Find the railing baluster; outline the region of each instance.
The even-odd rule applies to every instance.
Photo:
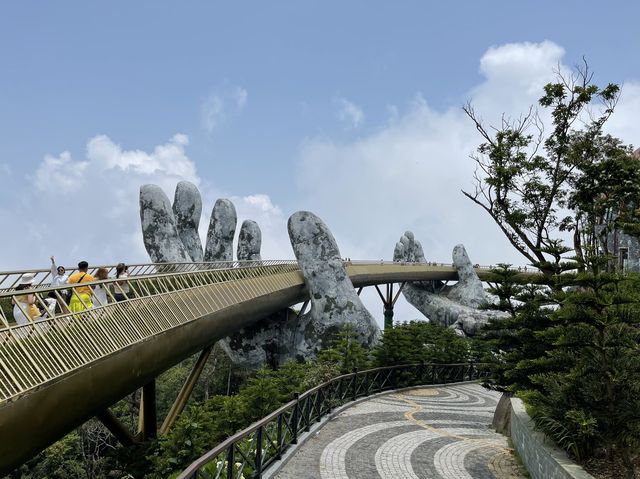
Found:
[[[234,451],[235,443],[232,443],[229,447],[227,453],[226,461],[227,463],[227,479],[233,479],[234,471],[234,465],[235,467],[234,460],[235,462],[234,455]]]
[[[299,393],[295,392],[294,395],[295,402],[291,420],[292,420],[292,439],[291,444],[297,444],[298,432],[298,427],[299,405]]]

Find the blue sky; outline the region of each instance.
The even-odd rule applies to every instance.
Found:
[[[4,2],[0,8],[0,223],[6,233],[0,237],[0,269],[44,266],[52,253],[69,265],[87,257],[91,262],[145,261],[138,220],[137,191],[141,183],[159,183],[172,198],[175,183],[184,178],[198,183],[204,198],[203,225],[217,196],[232,197],[241,219],[257,219],[263,230],[263,257],[292,257],[286,234],[286,218],[297,209],[308,209],[323,217],[339,241],[343,255],[355,258],[391,258],[394,243],[407,228],[423,242],[428,259],[447,261],[454,244],[464,242],[474,262],[520,261],[490,221],[461,196],[459,189],[469,187],[473,168],[468,156],[480,140],[459,107],[470,99],[490,123],[503,113],[518,114],[539,98],[542,84],[552,80],[554,67],[569,68],[586,56],[599,82],[624,83],[623,97],[609,129],[629,143],[640,144],[640,65],[638,61],[640,3],[624,1],[453,2],[299,1],[261,2],[80,2]]]
[[[0,19],[0,54],[2,58],[0,140],[5,161],[35,168],[45,153],[82,152],[87,139],[101,132],[128,148],[149,149],[179,131],[190,135],[189,156],[197,162],[202,175],[242,195],[261,189],[268,179],[272,197],[286,203],[290,175],[283,170],[292,170],[301,138],[326,134],[342,139],[378,128],[386,116],[388,105],[405,103],[419,90],[436,110],[462,103],[469,88],[479,82],[478,59],[489,46],[512,42],[552,40],[565,48],[572,63],[585,54],[600,76],[619,82],[637,75],[638,61],[629,51],[640,45],[637,21],[640,10],[636,2],[555,2],[293,1],[267,2],[75,2],[4,2]],[[211,135],[201,129],[200,105],[211,92],[227,85],[239,85],[249,93],[248,107],[242,116],[231,117]],[[345,131],[335,117],[333,99],[344,96],[367,111],[361,131]]]

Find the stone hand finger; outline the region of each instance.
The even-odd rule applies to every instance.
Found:
[[[458,275],[458,282],[447,292],[447,297],[464,305],[469,307],[476,308],[488,300],[482,283],[474,269],[465,248],[461,243],[454,247],[452,255],[453,264],[457,271]]]
[[[241,226],[238,239],[237,252],[237,261],[243,261],[247,260],[256,261],[261,261],[261,256],[260,252],[262,236],[261,235],[261,231],[258,224],[252,220],[245,220]]]
[[[142,228],[144,245],[153,263],[178,262],[190,261],[190,258],[179,236],[176,221],[172,207],[168,198],[161,188],[156,185],[149,184],[141,186],[139,199],[141,223]]]
[[[210,219],[204,256],[205,262],[222,261],[233,261],[233,241],[235,233],[237,220],[237,216],[235,207],[231,201],[227,199],[218,199],[213,208]]]
[[[187,253],[190,257],[191,261],[200,262],[203,260],[203,249],[198,230],[202,211],[202,202],[200,194],[196,186],[190,182],[184,181],[180,181],[176,186],[173,209],[178,235]]]

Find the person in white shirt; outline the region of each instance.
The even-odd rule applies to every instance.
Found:
[[[63,266],[57,266],[55,261],[55,257],[51,255],[51,286],[54,287],[66,285],[68,280],[69,276]],[[68,302],[69,296],[69,292],[66,290],[62,290],[58,292],[66,302]],[[48,296],[54,299],[57,299],[54,292],[50,292]]]
[[[94,287],[93,292],[94,299],[93,304],[94,308],[102,306],[108,304],[108,300],[107,289],[108,285],[99,284]],[[105,268],[99,268],[96,272],[95,280],[108,280],[108,270]]]
[[[65,267],[61,266],[57,266],[55,262],[55,257],[51,255],[51,274],[52,278],[51,283],[52,286],[61,286],[66,284],[69,276],[66,273]]]

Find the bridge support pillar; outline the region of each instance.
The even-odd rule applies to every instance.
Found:
[[[393,316],[394,314],[393,305],[388,305],[386,302],[384,305],[384,328],[385,330],[393,328]]]
[[[157,437],[157,420],[156,397],[156,388],[155,379],[154,379],[143,386],[140,409],[141,425],[141,431],[143,440],[148,440]]]
[[[137,442],[136,438],[131,433],[120,421],[117,417],[116,417],[107,409],[106,409],[96,414],[96,418],[110,431],[123,446],[131,446]]]
[[[394,313],[393,309],[396,302],[403,288],[404,288],[405,282],[401,283],[399,288],[395,295],[393,288],[394,284],[390,283],[386,285],[386,294],[383,294],[378,286],[379,285],[375,285],[376,290],[378,293],[383,303],[384,325],[384,330],[393,328],[393,317]]]
[[[192,392],[206,364],[212,350],[213,344],[203,350],[184,383],[170,410],[167,415],[160,428],[160,434],[166,434],[183,411]]]

